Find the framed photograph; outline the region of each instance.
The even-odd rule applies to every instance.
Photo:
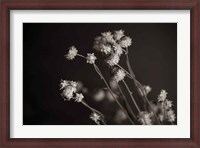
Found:
[[[1,1],[1,92],[1,116],[0,120],[1,132],[1,147],[121,147],[189,147],[196,148],[200,147],[199,128],[199,59],[199,0],[147,1],[73,1],[37,1],[31,0],[26,1]]]

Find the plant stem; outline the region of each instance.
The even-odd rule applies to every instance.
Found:
[[[127,100],[126,99],[126,98],[119,84],[116,82],[119,90],[120,90],[120,92],[124,100],[127,110],[128,112],[129,110],[129,112],[133,117],[136,121],[137,120],[136,116],[133,112]]]
[[[128,86],[124,80],[122,80],[125,86],[128,91],[131,98],[138,111],[138,112],[142,112],[141,111],[138,106],[133,96],[131,91],[130,90]]]
[[[131,74],[121,66],[118,64],[116,65],[121,69],[127,74],[129,78],[132,78]]]
[[[76,55],[82,58],[87,59],[86,57],[80,54],[78,54]]]
[[[96,64],[93,64],[96,71],[104,82],[106,86],[110,92],[112,96],[116,102],[122,110],[127,116],[129,121],[133,124],[135,124],[130,117],[127,112],[120,103],[115,96],[107,82],[104,77],[100,70]]]
[[[144,100],[145,101],[146,101],[152,110],[154,114],[155,118],[156,118],[158,123],[161,124],[156,114],[153,109],[153,108],[146,95],[146,94],[143,93],[143,89],[141,84],[140,83],[140,82],[135,79],[135,74],[134,74],[131,66],[130,63],[128,55],[128,48],[125,50],[127,51],[126,58],[126,62],[130,73],[132,77],[133,81],[137,88],[138,93],[139,93]]]

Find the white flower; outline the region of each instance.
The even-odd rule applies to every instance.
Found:
[[[130,46],[132,43],[132,39],[131,38],[126,36],[127,37],[123,37],[121,41],[119,43],[122,48],[126,48]]]
[[[171,109],[166,112],[167,118],[169,122],[174,122],[176,117],[173,110]]]
[[[66,80],[62,80],[61,78],[60,83],[60,90],[64,88],[68,85],[68,81]]]
[[[147,85],[148,86],[144,86],[144,90],[146,95],[150,92],[151,92],[152,88],[151,87]]]
[[[94,57],[94,53],[88,53],[86,59],[87,57],[87,63],[92,64],[94,64],[96,59],[97,59],[95,55]]]
[[[104,45],[104,43],[101,47],[101,52],[106,53],[104,54],[109,54],[111,51],[112,50],[110,45]]]
[[[84,97],[82,93],[76,93],[75,100],[77,102],[82,102],[82,101]]]
[[[117,40],[117,41],[121,39],[124,35],[124,31],[122,30],[117,30],[119,31],[114,31],[114,35],[113,35],[115,40]]]
[[[73,81],[61,80],[60,86],[61,84],[61,89],[63,89],[62,95],[69,100],[73,98],[73,94],[78,90],[76,88],[78,83]]]
[[[152,125],[152,123],[151,116],[153,116],[149,113],[145,111],[141,111],[139,114],[139,118],[138,121],[143,125]]]
[[[69,85],[70,85],[75,88],[77,87],[78,83],[74,81],[68,81]]]
[[[123,51],[122,47],[118,44],[117,43],[113,45],[113,46],[115,53],[119,55],[120,56],[123,52]]]
[[[168,93],[164,90],[161,90],[161,91],[158,97],[158,101],[164,101],[166,98]]]
[[[78,50],[74,47],[76,46],[71,46],[69,49],[68,53],[66,53],[68,54],[64,56],[69,60],[73,60],[76,56],[78,52]]]
[[[165,109],[168,109],[172,107],[172,105],[173,105],[171,100],[166,99],[164,105]]]
[[[107,64],[109,64],[111,66],[117,65],[120,59],[118,54],[114,54],[110,56],[108,60],[106,60]]]
[[[107,41],[105,42],[114,43],[115,42],[113,38],[113,36],[111,32],[109,31],[107,32],[101,33],[101,34],[103,38],[103,40]]]
[[[65,87],[65,88],[62,93],[63,96],[69,100],[73,98],[73,93],[74,93],[76,89],[75,90],[72,86],[69,86]]]
[[[114,79],[118,82],[123,80],[126,75],[124,71],[121,69],[119,69],[114,76]]]
[[[97,36],[99,37],[96,37],[94,43],[93,48],[98,51],[101,51],[101,48],[103,44],[104,44],[101,36]]]
[[[94,112],[90,115],[90,119],[91,119],[97,124],[99,124],[100,119],[100,115],[95,112]]]

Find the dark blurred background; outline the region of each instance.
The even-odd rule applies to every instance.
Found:
[[[100,88],[105,87],[103,82],[96,73],[93,67],[80,58],[76,58],[72,61],[67,61],[64,56],[67,52],[70,46],[75,45],[81,54],[85,55],[89,52],[94,52],[99,58],[99,54],[92,50],[94,38],[102,32],[118,30],[120,29],[125,30],[125,35],[130,36],[133,42],[129,50],[130,61],[135,73],[136,77],[142,84],[149,85],[152,87],[152,92],[148,95],[150,100],[157,100],[157,97],[161,89],[167,90],[169,99],[173,101],[175,113],[177,112],[176,106],[177,92],[177,23],[24,23],[23,26],[23,125],[79,125],[96,124],[88,118],[91,111],[79,103],[75,103],[72,101],[64,101],[60,95],[59,84],[61,79],[74,80],[78,80],[82,82],[87,93],[85,97],[86,102],[104,113],[108,113],[107,121],[111,124],[115,123],[109,118],[115,117],[117,113],[115,109],[117,105],[111,101],[103,100],[96,100],[90,96]],[[97,62],[102,70],[106,77],[111,76],[106,71],[105,65]],[[122,66],[124,63],[123,57],[120,62]],[[129,85],[132,85],[130,81],[127,81]],[[121,116],[120,112],[118,116]],[[121,124],[127,124],[125,122]]]

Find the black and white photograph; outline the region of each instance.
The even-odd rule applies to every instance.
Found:
[[[122,125],[177,125],[177,87],[177,23],[130,23],[125,23],[23,23],[23,125]]]

